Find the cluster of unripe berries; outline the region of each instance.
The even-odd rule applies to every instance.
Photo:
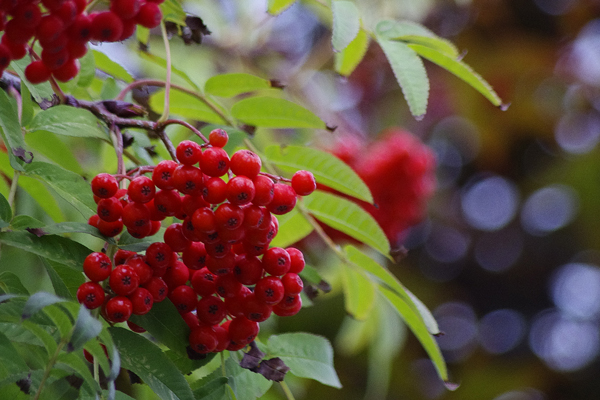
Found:
[[[39,57],[31,50],[32,62],[25,68],[25,76],[32,84],[48,81],[51,76],[60,81],[65,82],[76,76],[80,68],[78,60],[87,53],[87,45],[88,41],[103,42],[113,42],[125,40],[133,35],[138,24],[151,29],[158,26],[162,18],[162,13],[158,5],[165,0],[111,0],[109,10],[88,13],[85,11],[89,0],[0,0],[0,32],[4,33],[0,42],[0,75],[8,66],[12,60],[18,60],[24,57],[36,42],[42,47]]]
[[[92,179],[92,189],[98,204],[98,213],[88,221],[107,236],[119,235],[124,225],[133,236],[140,238],[157,232],[165,217],[172,216],[182,221],[173,223],[166,228],[163,242],[152,243],[143,254],[118,249],[112,261],[105,253],[93,253],[86,258],[82,269],[90,281],[80,286],[77,296],[79,301],[91,309],[101,307],[104,318],[111,322],[125,322],[133,314],[142,315],[150,311],[154,302],[159,302],[169,297],[190,327],[190,346],[196,353],[242,349],[258,335],[259,323],[271,315],[288,316],[296,314],[302,306],[300,295],[304,285],[298,274],[304,269],[304,257],[297,248],[268,247],[278,231],[277,215],[285,214],[294,208],[297,195],[309,195],[316,187],[314,176],[308,171],[298,171],[291,180],[291,186],[282,181],[277,183],[267,174],[260,173],[261,159],[249,150],[239,150],[229,158],[223,147],[228,140],[225,131],[218,129],[212,132],[205,148],[192,141],[183,141],[176,148],[178,162],[162,161],[152,169],[140,169],[136,172],[152,172],[152,178],[140,175],[132,179],[127,189],[119,190],[117,180],[113,175],[101,174]],[[130,323],[133,330],[140,328]],[[221,178],[227,174],[227,182]]]

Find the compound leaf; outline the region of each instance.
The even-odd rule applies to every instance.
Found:
[[[271,128],[309,128],[326,129],[325,123],[313,113],[300,105],[284,99],[269,97],[252,97],[242,100],[234,104],[231,110],[233,116],[244,123],[255,126]]]
[[[361,28],[354,39],[340,52],[334,54],[334,66],[336,72],[344,76],[349,76],[355,69],[364,57],[368,48],[369,40],[369,35],[365,30]]]
[[[270,81],[250,74],[242,73],[231,73],[218,75],[209,78],[205,84],[204,91],[209,94],[221,97],[233,97],[243,93],[253,92],[262,89],[268,89],[272,87]]]
[[[376,289],[373,281],[360,270],[350,267],[344,266],[342,269],[342,277],[344,296],[344,302],[346,310],[352,317],[358,320],[365,320],[370,314],[376,299]]]
[[[122,66],[110,58],[106,54],[96,50],[92,50],[94,57],[96,68],[115,78],[123,81],[127,83],[130,83],[134,81],[134,79],[130,73]]]
[[[350,1],[333,1],[331,5],[333,16],[332,43],[334,50],[341,51],[349,45],[356,37],[360,29],[360,19],[359,12],[355,4]]]
[[[272,241],[270,245],[273,247],[280,247],[285,248],[299,241],[311,233],[314,229],[310,224],[296,209],[284,215],[278,216],[279,228],[278,233]]]
[[[176,91],[171,91],[169,99],[170,103],[169,109],[171,113],[183,117],[212,123],[221,124],[226,122],[217,114],[203,102],[196,97],[184,92]],[[158,113],[162,113],[164,106],[164,100],[165,90],[159,90],[150,97],[150,106]]]
[[[51,132],[58,135],[95,138],[104,139],[108,139],[107,133],[101,128],[98,120],[90,111],[80,108],[63,105],[58,105],[38,113],[34,118],[27,128],[30,132],[43,131]]]

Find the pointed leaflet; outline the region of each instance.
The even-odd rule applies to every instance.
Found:
[[[194,400],[194,396],[185,378],[176,367],[161,350],[161,349],[145,338],[137,334],[125,329],[117,327],[112,327],[108,329],[119,351],[122,367],[132,371],[140,377],[144,383],[148,385],[160,398],[176,400]]]
[[[12,211],[10,205],[5,197],[0,192],[0,220],[9,223],[12,218]]]
[[[331,5],[333,14],[332,45],[335,51],[341,51],[349,45],[356,37],[360,29],[360,18],[358,9],[352,1],[333,1]]]
[[[0,293],[6,294],[13,293],[11,294],[29,295],[28,291],[23,285],[17,275],[9,271],[4,271],[0,273]]]
[[[28,319],[40,310],[47,306],[54,304],[69,301],[59,297],[50,293],[44,292],[37,292],[30,296],[23,308],[22,315],[22,319]]]
[[[169,112],[183,117],[211,123],[220,124],[226,123],[221,116],[216,113],[202,101],[196,97],[180,91],[172,90],[170,93],[169,102]],[[158,113],[162,113],[164,106],[164,102],[165,90],[159,90],[150,97],[150,105],[153,110]]]
[[[29,368],[17,351],[9,339],[4,333],[0,332],[0,380],[10,375],[12,375],[29,370]]]
[[[110,58],[105,54],[101,52],[96,50],[92,50],[94,57],[96,68],[117,79],[119,79],[127,83],[130,83],[134,81],[134,79],[128,71],[122,66]]]
[[[113,238],[107,238],[99,233],[98,229],[84,222],[63,222],[44,226],[43,225],[42,230],[47,234],[53,234],[76,233],[83,233],[91,235],[97,237],[106,241],[111,244],[114,244],[115,242]]]
[[[422,36],[412,35],[405,35],[392,39],[404,42],[408,44],[415,44],[422,45],[440,52],[444,53],[453,58],[458,58],[460,55],[457,48],[449,41],[445,39],[437,37]]]
[[[284,215],[278,216],[279,227],[277,235],[272,241],[270,245],[272,247],[280,247],[285,248],[297,242],[305,237],[312,232],[314,228],[310,224],[296,209]]]
[[[310,128],[325,129],[326,127],[324,122],[312,112],[301,106],[290,101],[278,98],[268,97],[250,97],[234,104],[231,110],[233,117],[244,123],[260,127],[275,128]]]
[[[275,335],[271,336],[268,341],[268,354],[266,358],[280,357],[289,368],[291,373],[297,376],[316,380],[326,385],[338,388],[342,387],[333,365],[333,349],[329,341],[323,337],[306,333],[286,333],[288,334]]]
[[[180,25],[185,26],[186,14],[181,5],[179,1],[173,0],[165,0],[160,6],[163,16],[164,20],[174,22]]]
[[[104,139],[108,139],[107,133],[100,127],[98,119],[89,111],[84,109],[63,105],[58,105],[38,113],[27,128],[29,132],[44,131],[51,132],[58,135],[81,137],[86,137]]]
[[[268,0],[268,7],[267,11],[271,14],[273,15],[277,15],[281,13],[291,6],[297,0]]]
[[[455,58],[459,56],[458,50],[454,44],[447,40],[440,37],[422,25],[412,21],[404,20],[400,21],[382,21],[377,24],[376,31],[377,35],[390,40],[397,40],[404,41],[409,43],[422,44],[429,47],[437,49]]]
[[[262,89],[267,89],[271,88],[271,84],[269,80],[245,73],[228,73],[214,76],[208,79],[205,84],[204,91],[209,94],[221,97],[233,97],[243,93],[253,92]]]
[[[55,292],[57,296],[71,300],[76,300],[76,291],[79,286],[85,282],[85,278],[81,273],[64,266],[60,270],[63,275],[59,274],[54,267],[55,263],[40,257],[40,261],[44,266],[48,274]],[[78,283],[74,288],[72,284],[73,280]],[[67,282],[65,282],[65,277],[71,286],[72,287],[67,286]],[[68,275],[64,276],[64,271],[68,271]]]
[[[308,147],[290,146],[283,148],[277,145],[271,145],[265,149],[264,154],[268,160],[284,172],[293,173],[299,170],[307,170],[313,173],[318,183],[325,185],[340,192],[357,198],[366,202],[373,203],[373,199],[370,190],[353,169],[341,160],[330,153]]]
[[[72,171],[83,176],[84,172],[79,161],[69,146],[68,141],[48,131],[41,130],[41,131],[27,133],[25,138],[26,142],[34,151],[44,155],[46,157],[53,162],[68,170]]]
[[[502,107],[502,101],[489,84],[480,75],[475,72],[465,63],[433,48],[418,44],[410,44],[407,46],[423,57],[438,65],[452,73],[467,83],[479,92],[490,101],[493,105]]]
[[[318,190],[302,199],[300,206],[304,208],[317,219],[321,222],[350,236],[372,247],[380,252],[385,256],[389,256],[390,246],[389,242],[385,234],[373,217],[362,208],[354,203],[344,198],[325,192]]]
[[[78,75],[77,84],[80,87],[86,88],[91,85],[95,76],[96,71],[95,58],[93,52],[88,51],[83,57],[79,59],[81,67]]]
[[[23,189],[29,195],[33,198],[48,216],[53,220],[63,220],[65,217],[54,196],[42,182],[32,177],[21,175],[18,181],[19,187]],[[10,225],[14,224],[16,218],[21,216],[15,216]]]
[[[376,300],[376,292],[374,282],[360,270],[353,268],[355,266],[342,266],[342,277],[344,296],[344,302],[346,310],[352,317],[358,320],[365,320],[371,312]]]
[[[33,104],[32,95],[26,84],[21,84],[21,102],[22,106],[21,119],[21,125],[26,126],[32,119],[34,115],[34,108]]]
[[[410,48],[404,43],[387,39],[377,35],[377,41],[383,50],[406,99],[411,113],[417,119],[421,119],[426,112],[429,92],[429,82],[425,68],[422,61],[414,50]]]
[[[354,38],[343,51],[334,54],[334,66],[336,72],[344,76],[349,76],[359,64],[364,57],[368,48],[369,40],[369,35],[365,30],[361,28],[355,38]]]
[[[54,93],[51,86],[49,82],[44,82],[40,84],[33,84],[28,81],[25,77],[24,71],[27,66],[30,62],[29,57],[25,57],[19,60],[13,60],[10,65],[10,68],[17,72],[20,78],[22,83],[26,85],[29,91],[34,98],[37,103],[39,103],[44,99],[49,99],[53,97]]]
[[[74,353],[67,353],[63,352],[58,355],[55,366],[55,368],[64,370],[70,373],[74,373],[81,377],[88,388],[93,392],[100,393],[101,389],[99,385],[95,380],[86,363],[81,357]]]
[[[230,400],[228,384],[228,379],[221,376],[207,382],[203,382],[205,383],[197,389],[194,390],[194,396],[196,400]]]
[[[22,161],[27,162],[31,162],[33,158],[32,154],[27,150],[21,129],[16,106],[14,102],[10,100],[7,94],[4,90],[0,90],[0,136],[7,148],[11,166],[16,170],[23,171]]]

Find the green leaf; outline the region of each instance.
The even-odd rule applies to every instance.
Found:
[[[68,372],[73,372],[83,378],[85,384],[92,392],[101,393],[101,389],[99,385],[95,380],[88,367],[81,357],[74,353],[66,353],[62,352],[57,358],[57,363],[55,364],[55,368],[66,370]]]
[[[429,93],[429,82],[425,68],[421,59],[416,52],[404,43],[387,39],[377,36],[377,41],[383,50],[406,99],[411,113],[418,120],[422,119],[426,111]]]
[[[389,258],[390,244],[385,234],[374,218],[358,205],[344,198],[325,192],[317,190],[302,200],[301,205],[311,214],[320,221],[327,225],[344,233],[372,247],[380,252]]]
[[[98,363],[107,377],[110,374],[111,368],[109,364],[107,355],[104,349],[100,344],[98,340],[90,340],[85,344],[84,349],[88,351],[94,358],[98,360]]]
[[[111,244],[115,244],[114,238],[107,238],[99,233],[98,229],[84,222],[62,222],[45,226],[42,230],[47,234],[54,234],[77,233],[83,233],[91,235],[97,237],[106,241]]]
[[[21,98],[22,106],[21,125],[24,126],[28,125],[32,119],[34,115],[34,110],[32,97],[31,93],[26,84],[21,85]]]
[[[359,12],[355,4],[350,1],[333,1],[331,4],[333,16],[332,43],[334,50],[341,51],[349,45],[356,37],[360,29],[360,19]]]
[[[4,271],[0,273],[0,291],[4,294],[10,294],[29,295],[28,291],[23,285],[17,275],[9,271]]]
[[[92,83],[96,72],[95,57],[93,52],[88,51],[83,57],[79,59],[81,67],[78,76],[77,84],[79,87],[88,88]]]
[[[18,248],[57,262],[69,267],[77,271],[82,271],[82,266],[85,259],[92,251],[88,248],[80,244],[69,239],[53,235],[49,235],[38,237],[28,232],[18,231],[12,232],[0,232],[0,243]]]
[[[344,302],[346,310],[352,317],[358,320],[365,320],[370,314],[376,301],[376,288],[373,281],[360,270],[344,266],[342,269],[342,278],[344,294]]]
[[[59,136],[47,131],[40,130],[35,132],[29,132],[25,138],[27,144],[35,151],[43,155],[53,162],[68,170],[72,171],[78,174],[84,174],[84,171],[74,153],[67,143],[59,138]]]
[[[21,323],[23,327],[36,336],[43,344],[49,358],[56,353],[57,347],[56,341],[53,336],[39,325],[29,320],[26,320]]]
[[[502,108],[507,107],[502,105],[502,101],[487,81],[486,81],[469,66],[463,62],[445,53],[433,48],[418,44],[409,44],[408,47],[413,50],[421,56],[447,70],[467,83],[479,92],[494,105]]]
[[[387,269],[382,266],[370,257],[353,246],[350,245],[343,247],[350,261],[375,277],[384,285],[394,292],[407,304],[408,304],[417,315],[421,316],[422,322],[424,323],[431,334],[436,335],[440,333],[437,323],[431,313],[423,303],[419,300],[399,282],[397,278]]]
[[[241,100],[233,105],[231,111],[233,116],[244,123],[255,126],[271,128],[310,128],[325,129],[326,125],[322,120],[310,111],[290,101],[278,98],[268,97],[251,97]]]
[[[120,354],[122,367],[130,370],[138,375],[160,398],[178,400],[194,400],[193,394],[186,380],[176,367],[158,347],[143,337],[128,330],[112,326],[109,330],[118,349]]]
[[[24,189],[37,203],[52,220],[60,220],[64,219],[64,215],[54,196],[44,184],[38,179],[24,175],[20,175],[18,183],[20,188]]]
[[[78,397],[78,392],[69,382],[66,378],[61,378],[63,379],[58,379],[49,384],[47,382],[42,391],[38,400],[68,400],[73,399]]]
[[[122,233],[119,240],[118,244],[119,248],[126,250],[138,252],[142,252],[146,250],[148,246],[154,242],[162,241],[165,232],[161,229],[156,235],[147,237],[140,239],[134,238],[127,232]]]
[[[233,97],[243,93],[253,92],[262,89],[268,89],[272,87],[270,81],[256,76],[244,73],[228,73],[214,76],[208,79],[204,88],[205,93],[226,98]]]
[[[96,50],[92,50],[93,55],[96,68],[115,78],[123,81],[127,83],[131,83],[135,80],[128,71],[122,66],[110,58],[105,54],[101,52]]]
[[[19,60],[15,60],[11,62],[10,67],[15,71],[16,71],[20,78],[22,83],[24,83],[27,87],[37,103],[39,103],[44,99],[50,99],[55,94],[49,82],[44,82],[40,84],[33,84],[28,81],[25,76],[24,71],[28,64],[29,65],[30,61],[29,57],[25,57]]]
[[[0,220],[1,220],[8,223],[12,218],[12,210],[6,198],[0,192]]]
[[[164,20],[174,22],[180,25],[185,26],[186,13],[179,2],[175,0],[167,0],[160,5]]]
[[[380,291],[397,311],[408,326],[415,335],[429,356],[435,367],[438,374],[443,381],[448,382],[448,377],[447,368],[439,347],[433,336],[428,332],[427,328],[422,319],[414,310],[410,305],[401,298],[393,291],[392,291],[381,285]]]
[[[45,131],[60,135],[79,137],[87,137],[104,139],[108,139],[106,132],[100,128],[98,119],[89,111],[84,109],[63,105],[59,105],[38,113],[28,127],[29,132]]]
[[[370,190],[353,169],[341,160],[330,153],[312,148],[297,146],[288,146],[283,148],[278,145],[270,145],[265,149],[264,154],[269,161],[274,164],[284,172],[293,173],[299,170],[307,170],[313,173],[317,182],[327,186],[340,192],[370,203],[374,203]]]
[[[32,162],[33,156],[28,150],[23,137],[15,103],[9,99],[8,95],[4,90],[0,90],[0,135],[7,148],[11,166],[16,170],[23,171],[22,162]]]
[[[183,355],[172,350],[168,350],[164,352],[170,360],[176,365],[180,372],[184,374],[188,374],[202,367],[210,362],[214,357],[216,353],[207,354],[205,358],[197,360],[191,360],[187,354]]]
[[[4,377],[29,370],[29,368],[12,344],[9,338],[0,331],[0,379],[4,378]]]
[[[226,123],[225,121],[201,100],[190,94],[174,90],[170,92],[169,102],[170,100],[169,110],[171,114],[175,114],[185,118],[190,118],[196,120],[220,124]],[[162,113],[164,108],[164,100],[165,90],[159,90],[150,97],[150,105],[153,110],[158,113]]]
[[[310,223],[295,209],[290,212],[281,216],[277,216],[279,224],[279,229],[277,234],[269,246],[276,247],[280,247],[285,248],[299,241],[311,233],[314,229]]]
[[[67,300],[59,297],[53,294],[45,292],[37,292],[30,296],[25,305],[22,312],[22,319],[27,319],[29,318],[42,309],[50,305],[67,301]]]
[[[445,39],[437,37],[422,36],[416,35],[404,35],[394,39],[404,42],[408,44],[414,44],[421,45],[446,54],[450,57],[454,58],[458,58],[460,55],[457,48],[455,47],[453,43]]]
[[[62,266],[61,272],[68,271],[72,275],[66,275],[65,277],[70,279],[69,283],[71,283],[74,278],[77,283],[76,286],[69,287],[63,278],[52,265],[56,264],[41,257],[40,260],[44,266],[48,274],[55,292],[57,296],[71,300],[76,300],[76,290],[85,280],[84,276],[79,272],[77,272],[67,267]]]
[[[44,223],[28,215],[16,215],[12,220],[10,226],[10,230],[20,230],[40,228],[44,226]]]
[[[183,355],[187,355],[186,347],[189,342],[190,329],[169,299],[154,304],[150,312],[144,315],[133,315],[130,319],[132,322],[144,328],[164,345],[179,354]]]
[[[80,176],[59,166],[43,162],[33,162],[30,164],[26,165],[26,173],[35,177],[41,180],[57,191],[58,194],[73,205],[86,219],[96,213],[97,206],[94,201],[92,192],[89,184]]]
[[[287,366],[290,367],[290,372],[299,377],[313,379],[331,387],[341,388],[341,384],[333,365],[333,349],[329,341],[323,337],[306,333],[288,333],[284,334],[271,336],[268,341],[268,353],[269,357],[280,357]]]
[[[344,76],[349,76],[363,59],[368,48],[369,40],[369,35],[365,30],[361,28],[355,38],[340,52],[334,54],[334,66],[336,72]]]
[[[296,0],[268,0],[268,7],[267,9],[268,13],[272,14],[273,15],[277,15],[281,13],[291,6],[291,5],[295,3]]]
[[[407,20],[396,21],[384,20],[378,23],[375,30],[376,35],[389,40],[394,40],[404,36],[420,36],[434,38],[439,38],[433,32],[421,24]]]
[[[237,361],[230,357],[226,360],[225,364],[226,374],[229,380],[229,384],[235,395],[235,400],[254,400],[263,396],[272,385],[272,381],[268,380],[261,375],[253,372],[247,369],[241,368]]]
[[[137,41],[143,44],[148,44],[150,36],[150,30],[140,25],[138,25],[136,31],[136,37]]]
[[[81,305],[79,311],[68,347],[69,351],[79,350],[83,345],[91,339],[99,335],[102,329],[102,323],[97,319],[93,317],[90,312],[85,306]]]
[[[228,378],[220,376],[217,376],[216,378],[208,380],[209,378],[213,378],[212,374],[207,377],[201,380],[202,385],[193,391],[194,396],[196,400],[230,400],[228,382]]]

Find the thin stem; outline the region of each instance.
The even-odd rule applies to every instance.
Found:
[[[291,182],[291,179],[280,176],[279,176],[272,174],[263,172],[259,172],[259,174],[266,176],[272,179],[273,180],[278,181]]]
[[[9,194],[8,199],[7,199],[10,206],[13,211],[13,216],[16,212],[16,203],[15,205],[16,194],[18,186],[18,180],[21,173],[15,169],[14,174],[12,180]]]
[[[280,383],[281,387],[284,392],[286,396],[287,400],[295,400],[293,394],[286,383],[284,382],[286,381],[282,381],[278,383]]]
[[[206,143],[208,143],[209,142],[207,138],[196,128],[192,125],[182,120],[172,119],[168,119],[161,124],[162,127],[173,124],[178,124],[183,126],[189,129],[190,130]]]
[[[343,251],[339,247],[325,232],[322,227],[318,223],[308,212],[304,206],[300,198],[297,205],[298,210],[302,215],[311,225],[324,242],[331,248],[338,257],[344,261],[349,261]]]
[[[117,174],[122,175],[126,174],[125,166],[123,158],[123,140],[122,135],[120,129],[116,126],[110,127],[111,138],[113,142],[113,146],[115,149],[116,154],[118,163]]]
[[[169,42],[165,24],[163,20],[160,25],[166,54],[166,82],[165,86],[164,107],[163,112],[161,116],[157,122],[162,123],[168,119],[169,113],[170,98],[171,78],[171,55]]]
[[[51,76],[49,80],[49,81],[54,92],[58,97],[60,101],[61,104],[65,103],[67,97],[58,85],[55,79]]]
[[[67,344],[68,340],[67,338],[63,338],[59,343],[55,352],[52,356],[45,368],[44,373],[37,391],[33,399],[34,400],[38,400],[41,394],[44,387],[45,383],[48,378],[55,363],[63,347]]]
[[[177,161],[176,150],[172,143],[166,134],[164,130],[158,130],[156,132],[159,137],[164,144],[168,151],[171,157],[174,161]]]

